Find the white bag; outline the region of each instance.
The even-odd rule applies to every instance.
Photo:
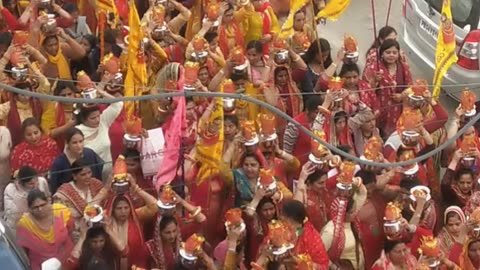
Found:
[[[161,164],[163,159],[164,143],[165,143],[164,138],[163,132],[161,128],[157,128],[155,129],[148,130],[148,138],[143,138],[141,150],[141,163],[142,169],[144,176],[149,176],[156,175]]]

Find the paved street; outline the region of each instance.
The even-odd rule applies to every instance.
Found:
[[[359,64],[360,68],[364,68],[365,54],[371,45],[374,39],[371,6],[371,0],[353,0],[348,9],[341,17],[338,21],[334,22],[328,21],[326,25],[318,25],[319,35],[328,39],[333,48],[332,55],[333,57],[342,43],[344,34],[351,34],[358,40],[360,51],[360,57]],[[401,30],[402,4],[403,0],[392,0],[391,15],[390,13],[389,25],[393,26],[400,34]],[[377,31],[386,24],[386,20],[389,0],[375,0],[375,6]],[[453,112],[458,103],[450,98],[442,94],[440,102],[445,106],[449,112]],[[411,70],[414,78],[422,78],[427,79],[431,84],[432,78],[425,75],[420,68],[410,63]]]

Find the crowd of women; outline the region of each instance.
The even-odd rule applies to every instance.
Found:
[[[410,72],[408,60],[398,44],[395,28],[383,26],[367,52],[359,51],[355,37],[346,35],[338,52],[332,50],[329,41],[316,35],[314,14],[325,6],[325,1],[313,1],[298,10],[290,10],[289,1],[241,0],[235,3],[208,1],[135,1],[115,1],[116,9],[104,9],[114,2],[103,0],[79,1],[3,0],[0,4],[0,56],[1,82],[21,91],[2,90],[0,100],[0,193],[5,224],[16,233],[16,242],[25,250],[33,270],[43,269],[53,259],[60,262],[62,269],[163,269],[285,269],[289,270],[352,269],[392,270],[397,269],[480,269],[480,192],[477,187],[480,142],[473,126],[443,151],[411,165],[384,168],[361,164],[325,148],[324,141],[351,156],[378,163],[404,162],[423,156],[454,136],[475,114],[475,94],[466,88],[455,114],[450,116],[431,94],[427,83]],[[127,94],[127,79],[143,67],[146,73],[143,84],[134,86],[136,95],[193,92],[235,93],[264,102],[271,107],[225,96],[209,98],[183,95],[124,103],[115,99]],[[82,102],[72,103],[33,97],[28,92],[71,98],[83,97]],[[139,33],[133,33],[132,12],[138,12],[143,40],[134,40]],[[275,108],[295,120],[289,121],[267,108]],[[359,54],[367,56],[363,68],[357,65]],[[284,23],[293,20],[292,29],[285,29]],[[102,98],[105,104],[84,102]],[[304,130],[315,133],[312,139]]]

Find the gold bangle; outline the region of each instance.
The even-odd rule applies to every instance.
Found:
[[[201,213],[202,208],[199,206],[198,206],[192,215],[192,217],[195,217]]]

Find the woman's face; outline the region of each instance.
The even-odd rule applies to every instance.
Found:
[[[458,215],[456,215],[449,218],[448,218],[446,226],[447,231],[453,236],[457,238],[460,234],[462,223]]]
[[[73,179],[77,185],[88,186],[89,183],[92,176],[92,172],[90,168],[88,167],[83,167],[81,171],[76,174],[72,174]]]
[[[101,253],[101,252],[105,246],[105,244],[106,240],[104,235],[100,235],[98,236],[93,238],[89,240],[90,246],[90,247],[95,254],[97,254]]]
[[[340,120],[339,118],[335,124],[336,131],[339,132],[343,131],[346,127],[347,121],[345,117],[341,117]]]
[[[260,166],[259,162],[253,157],[246,157],[242,165],[242,168],[246,176],[250,179],[254,179],[258,178]]]
[[[137,158],[127,157],[125,160],[127,167],[127,172],[135,176],[141,167],[139,160],[135,159]]]
[[[130,215],[130,207],[128,203],[126,201],[122,200],[120,201],[118,201],[113,210],[113,216],[116,220],[120,222],[124,222],[127,221]]]
[[[257,52],[255,48],[250,48],[252,49],[248,49],[247,52],[246,56],[250,63],[250,64],[254,65],[261,61],[261,58],[262,54],[258,52]]]
[[[278,72],[275,78],[275,80],[276,84],[280,87],[285,87],[283,86],[287,85],[288,79],[288,72],[286,70],[282,70]]]
[[[385,39],[380,39],[380,44],[382,44],[385,40],[390,39],[397,40],[397,34],[394,32],[390,33]]]
[[[294,22],[293,27],[295,31],[302,31],[305,24],[306,17],[304,12],[299,12],[295,14],[294,18]]]
[[[48,54],[54,56],[55,54],[56,56],[59,49],[59,43],[57,38],[50,38],[43,45],[45,50]]]
[[[20,102],[20,103],[24,103],[24,104],[29,102],[30,101],[30,97],[26,95],[19,94],[16,96],[16,100]]]
[[[270,202],[267,202],[263,204],[260,210],[260,213],[265,220],[270,221],[274,219],[275,217],[276,211],[275,206],[274,204]]]
[[[209,82],[209,76],[208,69],[206,68],[201,68],[198,73],[198,78],[199,80],[204,86],[208,86]]]
[[[393,264],[398,266],[400,265],[404,265],[406,261],[406,258],[409,252],[409,250],[407,246],[403,243],[399,243],[401,244],[397,244],[388,254],[388,256]]]
[[[475,241],[469,245],[468,254],[470,259],[474,265],[474,266],[478,267],[480,264],[480,241]]]
[[[235,124],[230,121],[224,121],[224,135],[227,137],[232,137],[236,135],[238,131],[237,130],[237,126],[235,126]]]
[[[328,51],[322,51],[322,54],[318,53],[315,55],[315,59],[314,60],[319,64],[323,62],[324,63],[326,62],[330,54],[330,50],[326,50]]]
[[[24,131],[24,138],[26,142],[30,144],[35,145],[39,143],[41,139],[42,133],[39,127],[35,125],[29,125],[31,126],[27,126]]]
[[[472,192],[473,184],[473,180],[472,175],[468,174],[462,174],[457,181],[457,185],[460,190],[463,194],[470,194],[471,190]]]
[[[263,2],[262,0],[252,0],[251,2],[256,10],[257,9],[258,9],[262,6]]]
[[[101,115],[100,111],[97,110],[90,113],[86,118],[83,124],[88,127],[92,128],[96,128],[99,127],[100,121],[100,115]]]
[[[51,205],[49,202],[39,198],[35,200],[30,207],[30,213],[37,219],[42,219],[48,216],[52,210]]]
[[[80,134],[76,134],[72,136],[69,142],[67,142],[67,149],[74,153],[75,154],[80,155],[83,153],[84,145],[84,137]]]
[[[359,74],[355,71],[351,71],[347,72],[343,75],[344,83],[345,88],[350,90],[356,90],[357,88],[358,83],[359,79]]]
[[[393,64],[397,62],[399,58],[399,51],[396,47],[392,46],[384,51],[382,55],[383,60],[388,64]]]
[[[215,52],[218,45],[218,37],[215,37],[209,44],[210,50],[214,52]]]
[[[59,96],[64,97],[74,97],[75,95],[74,91],[71,89],[67,87],[67,88],[62,89],[59,94]]]
[[[33,177],[30,181],[23,183],[23,187],[25,191],[29,191],[34,189],[38,187],[38,179],[37,177]]]
[[[376,124],[376,122],[375,117],[372,116],[371,118],[366,120],[360,127],[362,131],[369,133],[373,132],[375,128]]]
[[[310,187],[315,191],[319,192],[325,190],[325,185],[327,177],[326,175],[322,175],[321,177],[316,180],[312,183],[311,183]]]
[[[196,118],[195,107],[195,102],[191,101],[189,101],[186,106],[186,119],[190,121],[195,121],[197,117]]]
[[[178,234],[177,230],[177,226],[174,222],[170,222],[161,232],[161,238],[163,242],[170,244],[174,244],[176,240]]]
[[[222,17],[223,22],[228,24],[229,23],[233,21],[234,14],[234,10],[232,9],[227,10],[224,14],[223,19]]]
[[[90,52],[92,48],[90,44],[87,40],[88,39],[82,38],[79,42],[82,47],[84,48],[87,53],[89,53]]]

